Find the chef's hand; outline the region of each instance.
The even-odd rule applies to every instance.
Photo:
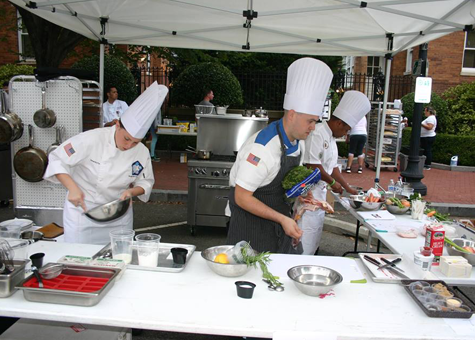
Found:
[[[346,188],[345,189],[349,194],[353,195],[357,195],[358,193],[358,191],[351,187]]]
[[[81,206],[81,207],[84,211],[88,211],[87,210],[84,200],[85,196],[81,189],[77,187],[70,190],[69,189],[68,197],[68,201],[72,203],[75,207]]]
[[[285,234],[294,239],[298,242],[302,236],[302,231],[298,226],[296,222],[296,221],[289,217],[285,217],[284,221],[281,224]]]
[[[333,184],[334,185],[330,187],[332,191],[339,194],[343,193],[343,189],[340,183],[336,182]]]
[[[132,198],[133,197],[133,193],[132,193],[131,189],[128,189],[124,191],[120,197],[120,200],[125,200],[129,198]]]

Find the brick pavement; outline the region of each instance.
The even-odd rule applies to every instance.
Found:
[[[423,183],[427,185],[428,189],[428,195],[424,198],[430,202],[444,203],[475,204],[475,173],[447,171],[432,168],[430,171],[424,171],[424,176]],[[187,164],[180,164],[177,155],[173,155],[171,159],[167,157],[162,157],[162,161],[153,163],[155,177],[156,181],[153,189],[166,190],[175,190],[188,191],[187,168]],[[353,173],[349,174],[344,173],[344,176],[350,184],[360,186],[366,189],[373,186],[374,183],[375,171],[365,168],[362,174]],[[390,170],[382,170],[380,182],[383,187],[387,187],[391,178],[396,181],[398,178],[399,174]],[[357,166],[353,166],[353,171],[356,171]]]

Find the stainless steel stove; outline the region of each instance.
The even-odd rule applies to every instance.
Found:
[[[207,226],[226,227],[229,218],[225,214],[225,210],[229,197],[229,174],[236,158],[235,156],[225,156],[213,155],[210,160],[204,160],[192,159],[188,161],[188,206],[187,221],[192,233],[194,234],[196,226]]]

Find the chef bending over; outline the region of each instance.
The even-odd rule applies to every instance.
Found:
[[[124,216],[114,221],[103,223],[98,223],[86,217],[83,212],[100,205],[116,200],[137,196],[144,202],[148,201],[154,182],[154,178],[149,151],[141,142],[156,116],[168,92],[166,87],[155,82],[140,96],[136,100],[116,123],[111,127],[95,129],[81,133],[67,140],[53,152],[49,156],[49,163],[44,176],[45,180],[64,185],[68,191],[64,206],[63,217],[65,242],[74,243],[107,244],[109,240],[109,231],[116,229],[133,229],[133,210],[129,209]]]

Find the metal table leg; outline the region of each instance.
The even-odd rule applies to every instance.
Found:
[[[368,238],[367,242],[366,251],[369,252],[371,243],[372,241],[372,233],[370,229],[368,232]]]

